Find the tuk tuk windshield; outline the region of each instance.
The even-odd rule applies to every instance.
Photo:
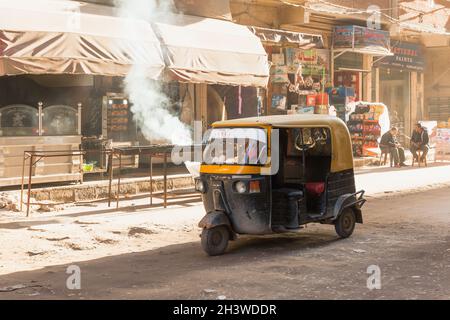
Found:
[[[208,132],[205,138],[206,147],[204,151],[203,160],[204,164],[259,165],[265,165],[268,159],[267,148],[267,133],[265,129],[257,128],[214,128]]]

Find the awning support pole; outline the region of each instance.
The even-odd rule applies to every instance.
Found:
[[[120,153],[119,156],[119,164],[118,179],[117,196],[117,200],[116,209],[119,209],[120,195],[121,182],[121,178],[122,160],[122,153]]]
[[[34,164],[34,156],[35,155],[31,154],[30,161],[29,172],[28,187],[27,204],[27,217],[29,217],[30,206],[31,190],[32,175],[32,171]]]
[[[27,157],[27,155],[25,151],[23,157],[22,171],[21,188],[20,208],[20,211],[24,210],[23,209],[23,201],[24,183],[25,169],[25,165]]]
[[[149,164],[150,168],[150,204],[152,207],[153,203],[153,158],[151,154],[150,156],[150,160]]]
[[[340,52],[335,55],[334,54],[334,50],[332,50],[333,56],[333,60],[337,59],[338,58],[344,54],[348,52],[349,52],[349,50],[345,50]]]
[[[165,151],[164,156],[164,208],[167,208],[167,154]]]
[[[108,207],[111,207],[112,188],[113,172],[113,152],[112,152],[108,155],[108,159],[109,177],[109,190],[108,203]]]

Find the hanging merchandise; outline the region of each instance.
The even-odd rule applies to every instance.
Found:
[[[328,114],[329,109],[328,105],[329,103],[328,95],[323,93],[329,74],[330,54],[330,50],[314,49],[307,50],[293,47],[286,47],[284,48],[278,48],[270,53],[272,63],[271,74],[271,108],[275,114],[281,114],[287,111],[289,114],[300,113],[309,113]]]
[[[271,69],[271,82],[274,83],[289,83],[288,72],[288,68],[285,66],[273,66]]]
[[[257,116],[261,116],[264,115],[265,111],[264,110],[264,98],[265,90],[261,89],[262,88],[257,88],[257,94],[256,92],[257,98]]]
[[[305,50],[297,48],[286,48],[285,50],[286,64],[288,73],[296,75],[294,85],[297,91],[302,90],[309,90],[320,91],[322,87],[321,84],[326,82],[325,76],[327,75],[329,68],[329,50],[321,50],[315,49]]]
[[[314,79],[310,76],[308,76],[305,80],[304,82],[305,86],[305,87],[310,88],[312,89],[314,84]]]

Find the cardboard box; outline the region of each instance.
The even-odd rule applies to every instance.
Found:
[[[272,108],[276,109],[285,110],[286,108],[287,97],[283,95],[273,95],[272,98]]]
[[[320,93],[316,95],[316,105],[329,105],[329,95],[326,93]]]
[[[315,106],[316,104],[316,95],[308,95],[306,98],[306,106]]]
[[[315,107],[302,107],[297,109],[297,113],[302,114],[314,114],[315,112]]]

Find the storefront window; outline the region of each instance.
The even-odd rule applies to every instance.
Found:
[[[10,105],[0,109],[0,136],[4,136],[8,137],[15,136],[35,136],[39,135],[39,131],[38,110],[30,106],[24,105]]]
[[[76,109],[68,106],[60,105],[55,105],[45,108],[43,111],[43,135],[53,136],[60,135],[78,135],[78,118]]]

